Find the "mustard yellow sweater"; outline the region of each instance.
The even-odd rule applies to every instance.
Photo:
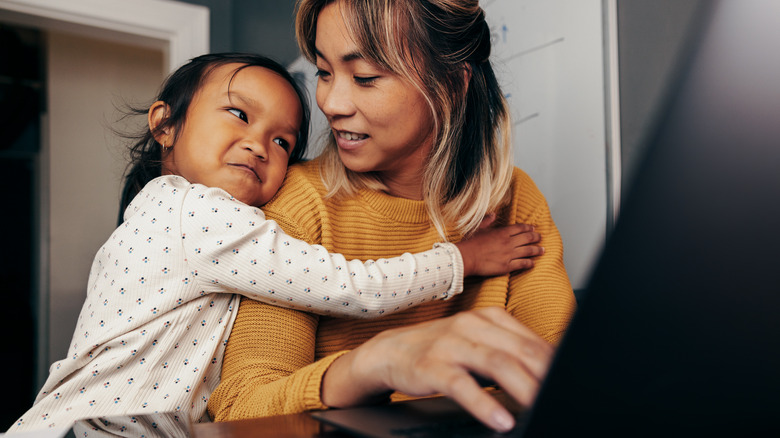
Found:
[[[501,306],[546,340],[555,344],[562,337],[575,307],[575,300],[562,260],[563,246],[544,197],[526,174],[517,168],[513,176],[511,204],[499,214],[501,223],[532,223],[541,235],[545,254],[535,259],[535,266],[529,271],[492,278],[466,279],[464,293],[449,300],[425,303],[401,312],[369,320],[330,318],[267,305],[243,298],[225,353],[221,383],[208,402],[208,409],[215,422],[293,413],[326,408],[320,400],[321,379],[330,364],[338,357],[384,330],[449,316],[464,310],[490,306]],[[318,160],[290,167],[284,187],[264,209],[268,218],[275,220],[292,236],[343,254],[349,259],[374,259],[427,250],[440,239],[429,223],[423,202],[393,197],[380,192],[366,190],[346,199],[323,198],[326,191],[320,179]]]

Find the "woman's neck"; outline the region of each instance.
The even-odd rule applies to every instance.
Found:
[[[394,168],[378,172],[379,179],[388,187],[387,193],[393,196],[414,200],[424,200],[423,179],[424,172],[427,166],[431,148],[430,142],[425,142],[411,153],[399,160]]]
[[[405,169],[401,171],[387,172],[380,172],[379,177],[382,182],[387,188],[387,193],[393,196],[414,200],[423,200],[423,186],[422,169],[408,170]]]

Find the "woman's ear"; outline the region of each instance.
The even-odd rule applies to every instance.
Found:
[[[169,147],[172,146],[173,138],[170,128],[165,128],[161,131],[159,131],[159,127],[170,117],[170,107],[164,101],[156,101],[151,106],[148,112],[148,120],[149,128],[156,141],[161,144]]]

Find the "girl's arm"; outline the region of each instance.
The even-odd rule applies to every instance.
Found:
[[[205,292],[238,293],[266,303],[327,315],[370,318],[392,313],[424,302],[448,298],[462,292],[464,274],[492,275],[526,267],[539,248],[529,244],[539,237],[526,226],[485,230],[469,241],[459,243],[464,249],[464,258],[455,244],[442,243],[430,250],[416,254],[406,253],[398,257],[364,262],[357,260],[348,261],[340,254],[329,253],[321,245],[311,245],[288,235],[273,221],[266,220],[261,210],[236,202],[223,191],[198,185],[185,187],[182,209],[182,230],[184,251],[193,270],[193,280],[203,282]]]
[[[351,352],[340,352],[313,363],[313,350],[318,321],[314,316],[243,300],[226,352],[221,384],[209,402],[210,413],[219,421],[298,412],[326,407],[325,402],[339,407],[360,404],[386,393],[391,389],[401,389],[417,395],[435,392],[446,393],[454,397],[479,418],[499,430],[505,430],[509,426],[505,411],[479,390],[469,373],[476,372],[499,382],[521,401],[530,403],[552,355],[551,346],[516,321],[537,318],[544,310],[544,303],[534,302],[532,311],[526,312],[516,308],[511,318],[503,309],[491,308],[465,312],[453,317],[384,332]],[[563,266],[554,261],[549,268],[543,268],[542,277],[552,273],[551,287],[559,298],[549,304],[555,315],[570,313],[560,309],[572,309],[573,298]],[[535,265],[543,264],[539,259],[559,259],[559,248],[534,260]],[[526,282],[531,287],[544,287],[544,280]],[[276,351],[281,344],[288,346],[285,351]],[[551,238],[550,243],[555,247],[557,238]],[[533,204],[531,212],[540,210]],[[510,290],[510,301],[516,291]]]

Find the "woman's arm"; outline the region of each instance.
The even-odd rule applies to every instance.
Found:
[[[540,246],[544,248],[544,253],[534,259],[534,267],[530,270],[509,274],[509,293],[506,310],[518,320],[553,345],[558,345],[576,308],[576,302],[563,261],[563,243],[559,232],[554,222],[545,199],[532,180],[524,173],[516,169],[513,181],[513,201],[509,208],[514,212],[513,221],[532,224],[541,236]]]
[[[481,421],[499,431],[510,430],[514,424],[512,416],[480,387],[475,375],[496,383],[522,404],[529,405],[534,399],[552,356],[553,347],[499,307],[488,307],[464,312],[449,317],[383,332],[355,349],[337,358],[326,372],[322,384],[322,402],[331,407],[346,407],[364,404],[392,391],[399,391],[412,396],[424,396],[438,394],[450,396]]]
[[[385,332],[351,352],[341,352],[312,363],[317,320],[310,314],[301,319],[287,317],[295,312],[243,300],[225,356],[222,383],[209,402],[209,411],[218,421],[295,412],[326,407],[328,403],[338,406],[360,404],[384,395],[392,388],[418,395],[437,393],[452,395],[479,418],[499,430],[505,430],[508,423],[505,410],[480,389],[469,373],[478,373],[499,383],[520,400],[532,398],[552,353],[551,346],[499,308],[482,309],[427,323]],[[290,221],[276,214],[289,231],[299,229],[296,224],[304,222],[300,218]],[[297,346],[283,353],[283,360],[276,357],[280,344]],[[323,388],[322,397],[314,388]]]
[[[344,353],[336,353],[315,363],[315,346],[319,317],[313,314],[266,304],[243,297],[225,351],[220,384],[208,400],[208,412],[215,421],[226,421],[302,412],[326,407],[321,403],[319,390],[322,376],[332,361]],[[319,242],[320,222],[315,209],[304,208],[303,215],[292,218],[281,215],[277,216],[291,237],[310,242]],[[312,204],[316,204],[317,199],[312,199]]]
[[[358,405],[391,389],[415,395],[426,395],[438,392],[452,397],[483,422],[500,431],[510,429],[512,420],[508,413],[482,390],[473,374],[495,381],[522,404],[531,404],[553,354],[552,344],[557,344],[564,333],[575,307],[575,301],[562,259],[563,245],[544,198],[530,179],[518,169],[514,179],[512,202],[501,219],[505,221],[531,223],[542,237],[543,254],[533,259],[533,269],[509,275],[507,311],[496,307],[463,312],[453,317],[401,329],[389,330],[336,360],[323,378],[322,400],[325,404],[338,407]],[[490,287],[498,287],[498,281]]]
[[[226,349],[223,365],[221,383],[209,399],[208,408],[211,417],[216,421],[225,421],[301,412],[308,410],[325,408],[320,399],[319,390],[322,376],[330,363],[343,353],[338,353],[314,363],[314,347],[318,317],[311,314],[273,306],[243,298]]]

